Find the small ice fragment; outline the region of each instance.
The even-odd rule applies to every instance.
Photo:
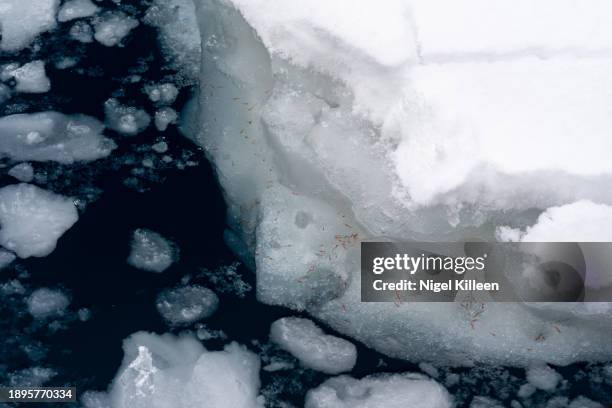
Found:
[[[182,325],[187,325],[206,318],[212,315],[218,309],[219,300],[216,294],[210,290],[201,286],[194,285],[164,290],[157,298],[156,305],[158,311],[169,324],[177,326]]]
[[[69,33],[72,39],[84,43],[89,43],[93,42],[93,31],[91,27],[87,22],[83,21],[77,21],[71,28]]]
[[[178,90],[174,84],[170,83],[159,84],[149,85],[145,86],[145,91],[151,101],[163,105],[171,105],[176,99],[178,95]]]
[[[286,317],[275,321],[271,327],[270,339],[297,358],[306,367],[326,373],[333,374],[349,371],[354,367],[357,359],[357,351],[355,346],[347,340],[326,334],[310,320],[302,318]]]
[[[439,370],[434,366],[432,364],[423,362],[424,363],[419,363],[419,367],[422,371],[428,375],[433,378],[438,378],[440,374],[439,375]]]
[[[58,22],[64,22],[79,18],[87,17],[91,16],[96,13],[100,8],[89,0],[69,0],[61,7],[58,13]]]
[[[40,319],[40,318],[53,317],[61,315],[64,313],[70,302],[67,296],[62,291],[46,288],[39,288],[33,292],[27,300],[27,305],[29,313],[35,318]]]
[[[111,98],[105,102],[105,107],[106,122],[109,127],[117,132],[127,136],[134,136],[142,132],[149,126],[151,119],[149,115],[144,110],[121,105],[117,99]]]
[[[156,128],[160,131],[165,131],[170,124],[175,124],[178,118],[178,114],[174,109],[167,107],[157,110],[155,116],[155,124]]]
[[[71,199],[40,188],[30,184],[21,183],[7,186],[0,189],[0,245],[15,252],[19,257],[24,258],[32,256],[40,257],[48,255],[55,249],[58,240],[78,219],[78,213]]]
[[[91,311],[87,308],[82,308],[77,311],[77,315],[80,321],[84,322],[90,319],[91,317]]]
[[[397,408],[449,408],[453,406],[452,399],[446,389],[433,380],[428,379],[424,376],[405,374],[371,376],[359,380],[346,376],[342,376],[329,379],[318,387],[309,391],[306,397],[305,408],[363,408],[374,407]]]
[[[28,93],[47,93],[51,88],[51,83],[49,79],[46,75],[45,64],[42,60],[39,60],[27,63],[11,72],[11,76],[15,79],[16,83],[15,89],[17,92]]]
[[[158,153],[163,153],[167,152],[168,148],[167,142],[161,141],[157,143],[156,143],[151,146],[154,151]]]
[[[13,177],[22,182],[28,183],[33,180],[34,175],[34,171],[32,165],[26,162],[22,163],[16,165],[9,170],[8,174]]]
[[[0,155],[9,157],[15,160],[52,161],[68,164],[78,161],[92,161],[109,155],[116,146],[112,140],[106,138],[102,135],[103,125],[95,118],[83,115],[64,115],[60,113],[51,111],[29,114],[16,114],[0,118]]]
[[[547,365],[543,364],[541,365],[534,365],[530,367],[526,370],[526,374],[528,383],[538,389],[546,391],[554,391],[562,378],[560,374]]]
[[[122,12],[114,12],[112,13],[108,13],[94,20],[95,39],[102,44],[109,47],[118,45],[130,32],[133,29],[139,25],[138,20],[128,16]]]
[[[136,268],[147,271],[161,273],[169,267],[178,259],[178,252],[173,243],[168,240],[158,233],[147,229],[138,229],[133,232],[131,247],[131,251],[127,260],[130,265]]]

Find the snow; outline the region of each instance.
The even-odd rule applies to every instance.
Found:
[[[149,126],[151,119],[149,115],[144,110],[134,107],[121,105],[117,99],[111,98],[105,102],[104,107],[106,118],[106,123],[108,127],[126,136],[134,136],[144,131]]]
[[[28,311],[33,317],[38,319],[58,316],[64,313],[70,302],[67,296],[62,292],[58,290],[46,288],[37,289],[28,297],[27,302]]]
[[[163,132],[167,129],[170,124],[176,123],[178,116],[177,112],[173,109],[168,107],[164,107],[156,111],[154,121],[155,125],[158,130]]]
[[[208,351],[196,340],[190,336],[177,337],[167,334],[160,336],[139,331],[124,341],[124,361],[113,382],[107,399],[99,395],[91,401],[108,401],[110,408],[142,408],[146,407],[165,408],[194,408],[201,407],[204,400],[207,406],[218,408],[252,408],[263,407],[263,398],[258,396],[259,388],[259,358],[255,355],[236,343],[229,344],[222,351]],[[87,405],[88,408],[92,408],[96,405]]]
[[[0,154],[15,160],[54,161],[66,164],[70,164],[76,161],[91,161],[108,156],[116,146],[111,140],[103,137],[102,132],[104,127],[99,121],[92,117],[84,115],[65,115],[58,112],[48,112],[10,115],[0,118]]]
[[[9,170],[8,175],[13,177],[22,182],[28,183],[31,182],[34,176],[34,171],[32,165],[29,163],[21,163],[14,166]]]
[[[41,33],[56,27],[55,14],[60,0],[30,0],[26,1],[18,0],[3,0],[0,4],[0,26],[2,29],[2,37],[0,41],[0,50],[10,52],[17,51],[29,45],[36,36]]]
[[[343,339],[326,334],[310,320],[302,318],[286,317],[276,321],[271,325],[270,339],[297,358],[306,367],[329,374],[337,374],[352,370],[357,360],[357,350],[353,344]]]
[[[78,214],[72,199],[51,192],[30,184],[20,183],[0,188],[0,244],[6,248],[14,252],[21,258],[27,258],[31,256],[40,257],[46,256],[54,250],[58,240],[78,219]]]
[[[45,64],[43,60],[38,60],[26,64],[10,72],[10,75],[15,79],[16,83],[15,89],[17,92],[28,93],[47,93],[51,88],[51,83],[45,72]]]
[[[158,295],[156,302],[157,310],[170,325],[188,325],[211,316],[218,309],[219,300],[215,293],[204,287],[196,285],[192,285],[165,290]]]
[[[526,370],[526,374],[528,383],[534,387],[541,390],[548,391],[554,391],[557,387],[562,378],[560,374],[550,367],[546,365],[539,364],[530,367]]]
[[[360,303],[359,245],[363,240],[442,241],[517,239],[546,230],[550,240],[607,239],[608,207],[612,205],[612,164],[610,160],[612,117],[606,109],[612,101],[612,54],[610,4],[599,0],[578,7],[570,0],[553,3],[509,2],[493,7],[486,1],[470,0],[457,5],[421,0],[387,0],[383,2],[311,0],[298,5],[280,0],[198,0],[197,9],[202,48],[199,114],[187,110],[181,119],[181,129],[197,122],[202,131],[189,134],[203,147],[213,163],[228,204],[227,242],[257,273],[257,299],[308,313],[336,330],[394,358],[445,365],[502,364],[526,367],[538,361],[563,365],[578,361],[608,361],[612,356],[612,345],[604,334],[610,322],[609,305],[564,304],[554,308],[527,304],[399,302],[395,304]],[[182,50],[193,42],[186,38]]]
[[[434,381],[418,375],[409,375],[396,374],[371,376],[359,380],[346,376],[337,377],[326,381],[315,389],[307,392],[305,408],[361,408],[374,407],[397,408],[403,407],[420,408],[449,408],[453,406],[451,397],[445,389]]]
[[[64,22],[80,18],[89,17],[93,15],[99,11],[99,7],[94,4],[91,0],[69,0],[63,4],[58,13],[58,18],[57,16],[59,22]]]
[[[103,45],[109,47],[120,45],[121,41],[135,28],[139,25],[139,21],[121,12],[110,12],[112,13],[107,13],[95,19],[93,23],[95,33],[94,38]]]
[[[171,266],[178,259],[178,252],[173,243],[168,240],[158,233],[141,227],[133,232],[131,244],[131,250],[127,262],[132,266],[139,269],[151,272],[161,273]]]

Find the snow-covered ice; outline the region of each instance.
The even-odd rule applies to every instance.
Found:
[[[59,10],[57,18],[59,22],[64,22],[80,18],[89,17],[93,15],[99,11],[99,7],[94,4],[91,0],[69,0],[64,3]]]
[[[111,12],[95,18],[93,24],[95,33],[94,38],[100,43],[109,47],[120,45],[121,41],[135,28],[140,24],[135,18],[129,16],[122,12]]]
[[[9,73],[15,79],[16,83],[15,89],[17,92],[28,93],[47,93],[51,88],[51,83],[49,79],[46,75],[45,64],[43,60],[38,60],[25,64]]]
[[[357,360],[357,351],[355,346],[348,341],[334,336],[325,334],[315,323],[308,319],[292,317],[286,317],[276,321],[271,325],[270,339],[297,358],[306,367],[329,374],[337,374],[352,370]]]
[[[104,107],[106,118],[106,122],[108,127],[126,136],[134,136],[142,132],[149,126],[151,119],[149,115],[142,109],[130,106],[125,106],[119,103],[117,99],[111,98],[105,102]]]
[[[104,127],[97,119],[84,115],[65,115],[61,113],[49,111],[37,113],[11,115],[0,118],[0,154],[15,160],[52,161],[68,164],[78,161],[92,161],[108,156],[116,146],[114,142],[102,135]]]
[[[526,371],[527,382],[537,389],[547,391],[554,391],[557,387],[562,378],[560,374],[550,367],[542,364],[530,366]]]
[[[28,312],[35,318],[40,318],[55,317],[63,314],[70,303],[69,298],[62,292],[58,290],[46,288],[37,289],[28,297],[27,302]]]
[[[25,162],[24,163],[20,163],[14,166],[9,170],[8,175],[13,177],[22,182],[28,183],[33,180],[34,174],[33,166],[29,163]]]
[[[453,406],[452,398],[444,388],[434,381],[419,375],[405,374],[385,374],[366,377],[360,380],[345,376],[336,377],[326,381],[318,387],[308,392],[305,405],[306,408],[359,408],[375,407],[396,408],[410,407],[415,408],[449,408]]]
[[[111,386],[108,399],[102,395],[89,397],[92,405],[87,404],[86,408],[94,408],[96,402],[107,401],[109,408],[200,408],[204,402],[206,406],[218,408],[263,408],[263,398],[259,396],[259,376],[260,362],[257,356],[236,343],[229,344],[222,351],[208,351],[194,338],[188,335],[177,337],[167,334],[160,336],[139,331],[124,341],[124,361]]]
[[[211,316],[218,309],[219,300],[216,294],[212,291],[204,287],[196,285],[189,285],[165,290],[158,295],[156,302],[157,310],[170,325],[188,325]]]
[[[171,266],[178,259],[178,251],[174,244],[158,233],[144,228],[141,228],[134,231],[132,236],[130,253],[127,261],[133,267],[147,271],[161,273]]]
[[[7,51],[17,51],[24,47],[28,46],[37,35],[56,26],[55,14],[60,0],[3,0],[0,4],[0,26],[2,29],[2,37],[0,41],[0,50]]]
[[[571,0],[534,4],[525,0],[492,6],[484,0],[471,0],[452,6],[440,1],[390,0],[383,3],[313,0],[298,5],[280,0],[197,0],[196,5],[203,48],[199,119],[188,113],[181,118],[186,124],[198,120],[202,131],[193,137],[204,147],[213,162],[229,206],[227,241],[250,264],[256,264],[258,300],[309,312],[333,328],[391,356],[421,362],[468,364],[478,361],[526,366],[539,360],[561,365],[583,360],[610,360],[612,347],[605,333],[612,320],[606,306],[562,305],[554,310],[527,304],[467,304],[442,303],[366,304],[359,302],[359,243],[364,240],[451,240],[514,238],[563,230],[561,239],[590,241],[606,238],[607,206],[612,205],[612,165],[610,161],[612,118],[606,108],[612,101],[612,52],[610,3],[598,0],[577,7]],[[185,37],[184,50],[194,43]]]
[[[6,248],[16,253],[19,257],[24,258],[32,256],[40,257],[48,255],[55,249],[58,240],[78,219],[78,214],[72,199],[51,192],[30,184],[21,183],[0,188],[0,244]]]

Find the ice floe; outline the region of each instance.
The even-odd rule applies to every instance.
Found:
[[[174,244],[158,233],[150,230],[141,228],[134,231],[132,236],[131,245],[131,250],[127,261],[132,266],[139,269],[152,272],[161,273],[171,266],[178,259],[178,251]]]

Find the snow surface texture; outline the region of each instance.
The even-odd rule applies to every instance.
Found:
[[[20,258],[26,258],[31,256],[42,257],[51,253],[55,248],[58,240],[78,219],[78,214],[75,205],[71,199],[51,192],[30,184],[21,183],[0,188],[0,244],[6,248],[15,252]]]
[[[310,320],[301,318],[287,317],[275,321],[271,327],[270,339],[297,358],[306,367],[329,374],[337,374],[352,370],[357,360],[357,350],[353,344],[343,339],[326,334]]]
[[[177,259],[177,250],[173,243],[168,240],[158,233],[147,229],[136,229],[133,234],[131,244],[131,250],[128,259],[128,263],[132,266],[139,269],[151,272],[161,273],[171,266]]]
[[[397,374],[366,377],[360,380],[345,376],[332,378],[307,394],[305,408],[361,408],[374,407],[397,408],[409,407],[414,408],[449,408],[453,406],[451,397],[445,389],[434,381],[418,375],[401,375]]]
[[[452,240],[514,238],[561,230],[553,225],[572,226],[557,239],[610,240],[609,216],[612,199],[608,186],[612,184],[611,140],[612,118],[606,110],[612,101],[612,16],[609,2],[594,0],[579,5],[569,0],[533,3],[527,0],[496,3],[495,7],[485,0],[468,0],[454,4],[435,0],[336,1],[314,0],[298,4],[279,0],[196,0],[202,47],[200,134],[195,137],[213,161],[228,202],[230,230],[225,233],[228,244],[257,270],[257,296],[261,301],[307,311],[335,329],[395,358],[466,365],[476,361],[524,366],[539,360],[558,364],[612,358],[612,346],[605,333],[612,319],[610,304],[549,306],[528,304],[434,303],[360,304],[359,243],[363,240]],[[199,120],[188,113],[182,120],[188,124]],[[180,50],[196,46],[190,36]],[[600,209],[588,219],[589,205]]]
[[[89,408],[104,406],[111,408],[199,408],[203,405],[218,408],[252,408],[263,407],[263,398],[258,396],[260,383],[259,378],[260,361],[257,356],[236,343],[229,344],[221,351],[208,351],[194,338],[189,336],[177,337],[167,334],[161,336],[140,332],[129,337],[124,343],[124,361],[107,395],[90,395],[84,398],[85,406]]]
[[[217,309],[219,304],[219,300],[216,294],[209,289],[196,285],[193,285],[164,290],[158,297],[156,303],[157,310],[168,323],[173,326],[188,325],[211,316]]]
[[[91,161],[108,156],[116,146],[112,140],[105,138],[102,134],[104,127],[97,119],[84,115],[66,115],[56,112],[46,112],[27,114],[16,114],[0,118],[0,154],[15,160],[52,161],[66,164],[70,164],[76,161]]]
[[[40,33],[51,29],[56,26],[55,14],[60,0],[3,0],[0,4],[0,28],[2,33],[2,37],[0,41],[0,50],[5,51],[17,51],[28,45]]]

